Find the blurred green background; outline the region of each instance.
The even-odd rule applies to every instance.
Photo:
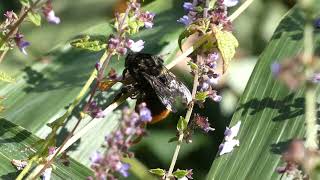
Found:
[[[245,87],[247,81],[259,55],[263,50],[268,41],[281,18],[295,3],[295,1],[289,0],[256,0],[245,13],[235,20],[234,25],[234,32],[240,43],[236,57],[231,66],[229,71],[225,76],[219,87],[219,91],[223,97],[222,103],[218,104],[211,102],[206,102],[211,109],[196,109],[197,112],[208,117],[211,123],[217,130],[208,134],[204,134],[200,132],[196,132],[192,143],[188,145],[183,146],[176,166],[181,169],[188,168],[194,169],[194,179],[203,179],[207,173],[223,136],[223,131],[235,109],[238,99],[241,95]],[[0,67],[0,70],[8,73],[13,76],[26,67],[36,63],[48,63],[46,60],[46,54],[59,45],[65,43],[69,40],[80,34],[87,29],[96,25],[106,23],[112,19],[113,10],[116,0],[84,0],[70,1],[56,0],[53,2],[56,13],[61,19],[61,24],[57,25],[51,25],[43,21],[42,27],[35,27],[30,23],[25,23],[21,29],[26,39],[32,44],[27,50],[29,55],[25,56],[16,49],[9,52]],[[149,136],[143,139],[141,143],[134,147],[136,157],[148,167],[153,168],[157,167],[167,169],[171,159],[175,145],[174,143],[168,144],[167,142],[171,137],[175,135],[175,126],[179,115],[183,115],[184,111],[179,113],[171,115],[167,120],[155,125],[149,126]],[[0,14],[4,14],[5,10],[19,10],[19,5],[18,1],[2,0],[0,3]],[[181,78],[190,83],[188,72],[178,67],[172,70]],[[181,7],[177,12],[182,15],[184,13],[181,6],[182,1],[176,1],[177,5]],[[83,160],[84,164],[89,165],[88,160]],[[234,11],[237,8],[231,8],[230,12]],[[153,0],[149,0],[144,2],[147,4]]]

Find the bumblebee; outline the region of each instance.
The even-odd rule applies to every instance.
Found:
[[[122,92],[134,92],[131,98],[137,98],[137,105],[144,101],[150,110],[153,118],[151,124],[162,120],[168,116],[171,111],[176,113],[176,108],[177,104],[181,103],[188,104],[191,102],[192,98],[191,94],[187,87],[180,81],[176,77],[173,73],[172,73],[164,66],[163,61],[160,57],[149,54],[143,53],[129,53],[125,60],[125,68],[122,75],[124,82],[129,82],[124,85]]]

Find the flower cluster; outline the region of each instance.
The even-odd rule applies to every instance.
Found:
[[[271,71],[274,76],[280,80],[287,86],[292,90],[295,90],[305,82],[318,83],[320,82],[320,69],[315,69],[315,72],[307,76],[305,72],[305,66],[301,55],[298,55],[298,56],[288,59],[282,61],[284,62],[280,63],[275,63],[271,64]],[[319,65],[315,64],[314,68],[315,67],[319,67]],[[319,63],[318,62],[313,60],[315,63]]]
[[[217,26],[221,26],[227,29],[231,29],[231,23],[227,18],[227,7],[231,7],[237,5],[239,2],[239,0],[217,0],[215,4],[215,8],[208,11],[209,18],[212,24],[213,24]],[[188,13],[185,15],[178,20],[177,21],[187,26],[188,26],[193,23],[197,24],[196,23],[203,18],[207,17],[203,17],[204,5],[205,1],[193,1],[193,3],[189,2],[184,2],[183,6],[184,10]]]
[[[196,61],[198,68],[199,79],[198,80],[199,83],[198,88],[198,92],[204,93],[211,99],[216,102],[220,102],[222,98],[220,95],[218,95],[216,90],[214,90],[216,85],[218,85],[218,82],[221,76],[221,74],[216,70],[217,66],[217,63],[220,57],[217,51],[212,53],[208,54],[205,58],[201,58]]]
[[[22,38],[25,36],[19,33],[17,33],[14,38],[14,40],[16,44],[19,49],[23,54],[27,55],[26,49],[29,45],[30,47],[30,43],[26,41]]]
[[[105,113],[104,115],[102,108],[98,106],[98,104],[94,101],[90,103],[87,110],[85,111],[88,112],[89,112],[90,116],[94,118],[101,118],[105,117]]]
[[[20,32],[16,30],[20,24],[15,24],[19,22],[18,19],[21,18],[16,15],[13,11],[8,11],[3,15],[7,18],[0,25],[0,51],[7,50],[13,47],[15,42],[16,45],[23,54],[27,55],[26,48],[31,45],[30,44],[30,43],[24,40],[23,39],[24,35]],[[58,24],[60,23],[60,18],[56,16],[55,17],[55,12],[53,10],[52,4],[51,0],[47,0],[44,4],[40,5],[42,6],[42,11],[46,19],[49,23]],[[39,8],[36,6],[32,9],[31,9],[29,13],[33,12],[32,13],[32,17],[34,15],[38,15],[37,11],[35,11]],[[32,22],[38,26],[40,25],[40,21],[42,21],[37,18],[33,18],[35,19],[30,19]],[[26,8],[31,8],[29,4],[27,3],[22,5],[28,7]],[[17,33],[12,33],[12,32],[16,32]]]
[[[102,179],[115,180],[118,173],[119,174],[125,177],[129,176],[128,172],[130,165],[121,161],[123,157],[132,157],[134,153],[129,152],[129,148],[134,144],[134,138],[138,138],[144,136],[146,133],[144,127],[145,123],[150,122],[152,118],[150,110],[147,108],[145,103],[141,103],[138,107],[137,112],[133,112],[127,108],[123,109],[122,120],[120,123],[120,128],[114,132],[109,135],[105,137],[105,145],[108,149],[103,153],[97,151],[92,155],[90,159],[91,163],[91,167],[94,171],[97,179]]]
[[[125,55],[127,52],[127,48],[134,52],[140,52],[144,47],[144,42],[143,40],[139,40],[136,42],[133,41],[133,40],[126,38],[115,38],[113,37],[109,39],[108,46],[108,50],[112,53],[116,53],[120,55]]]
[[[194,116],[190,123],[189,123],[187,128],[184,132],[184,139],[186,143],[191,143],[192,141],[192,136],[194,132],[194,130],[199,129],[207,133],[210,131],[214,131],[215,129],[211,127],[209,121],[207,117],[202,116],[198,114],[194,114]],[[177,137],[179,136],[179,133],[178,132]]]
[[[60,22],[60,18],[56,16],[54,10],[53,11],[52,1],[50,0],[48,0],[44,5],[42,8],[42,11],[46,19],[49,23],[55,24],[59,24]]]
[[[227,127],[224,133],[224,142],[220,144],[219,149],[219,155],[223,155],[224,154],[229,153],[233,150],[235,146],[239,146],[239,140],[234,138],[237,136],[237,135],[240,129],[241,121],[239,121],[235,126],[231,127],[232,128]]]
[[[131,2],[129,3],[128,4],[128,9],[129,11],[125,13],[121,13],[116,15],[116,20],[114,25],[117,30],[120,33],[118,37],[111,36],[108,42],[108,48],[109,52],[114,53],[112,54],[124,55],[127,53],[127,49],[129,49],[134,52],[140,52],[144,47],[144,43],[146,43],[142,40],[134,41],[133,40],[126,37],[124,36],[127,34],[134,34],[138,32],[142,27],[144,27],[148,29],[153,27],[153,21],[155,14],[147,11],[145,12],[140,9],[140,3],[135,2]]]
[[[287,150],[282,154],[282,158],[284,162],[285,160],[285,165],[277,168],[277,172],[281,174],[285,175],[291,179],[309,179],[307,175],[305,174],[315,174],[311,172],[314,171],[318,166],[320,162],[320,153],[318,150],[305,148],[304,141],[300,140],[293,140],[289,145]]]

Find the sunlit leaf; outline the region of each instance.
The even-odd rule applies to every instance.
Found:
[[[39,26],[41,25],[41,15],[38,13],[34,12],[30,11],[32,12],[28,12],[28,18],[34,25]]]
[[[220,52],[223,59],[223,71],[225,72],[230,62],[234,56],[236,51],[236,49],[238,46],[239,45],[237,40],[232,33],[232,32],[215,29],[215,37],[217,42],[218,48]]]
[[[231,153],[223,156],[216,157],[209,173],[207,179],[227,179],[232,180],[245,179],[280,179],[281,175],[276,172],[276,168],[283,165],[281,159],[281,155],[292,139],[298,138],[302,138],[304,134],[304,111],[305,113],[304,87],[295,92],[291,91],[272,75],[270,68],[272,63],[281,61],[289,57],[293,57],[300,53],[302,49],[303,41],[304,15],[295,7],[291,12],[286,15],[279,25],[268,45],[260,57],[251,76],[244,93],[241,98],[236,111],[232,118],[231,124],[241,121],[243,123],[238,136],[241,145]],[[315,40],[317,45],[316,49],[319,48],[320,35],[319,31],[315,31]],[[319,104],[319,97],[317,101]]]
[[[0,80],[6,82],[11,82],[9,83],[14,82],[15,82],[15,79],[10,76],[7,74],[3,72],[0,72]]]

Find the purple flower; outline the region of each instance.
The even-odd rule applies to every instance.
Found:
[[[54,11],[52,10],[50,11],[46,14],[45,13],[46,20],[50,23],[55,24],[59,24],[60,22],[60,18],[56,16]]]
[[[184,2],[183,7],[185,10],[186,11],[192,11],[194,8],[192,3],[188,2]]]
[[[118,171],[122,176],[127,177],[129,176],[129,174],[128,170],[130,169],[130,165],[126,163],[122,163],[122,165],[120,169]]]
[[[220,78],[220,76],[218,75],[210,77],[209,78],[207,82],[212,86],[217,85]]]
[[[60,18],[56,16],[52,6],[52,4],[51,0],[48,0],[44,5],[42,8],[42,11],[46,19],[49,23],[55,24],[59,24],[60,22]]]
[[[193,169],[189,169],[188,172],[189,173],[185,176],[189,179],[194,179],[192,177],[193,173]]]
[[[52,146],[48,148],[50,149],[48,151],[49,155],[53,155],[55,153],[56,149],[57,148]]]
[[[216,102],[220,102],[222,100],[222,96],[216,94],[211,96],[210,96],[212,100]]]
[[[212,52],[214,53],[210,53],[208,56],[208,58],[207,62],[210,61],[208,62],[217,61],[219,58],[219,54],[216,52]]]
[[[141,103],[139,106],[139,113],[141,121],[146,122],[151,122],[152,119],[151,112],[146,106],[146,103]]]
[[[190,25],[192,22],[192,20],[189,16],[185,15],[183,17],[176,21],[183,24],[186,26]]]
[[[142,40],[139,40],[135,42],[134,41],[130,39],[130,41],[129,39],[127,45],[130,50],[134,52],[140,52],[144,47],[144,43],[146,43]]]
[[[90,113],[91,117],[96,118],[101,118],[105,117],[105,115],[102,109],[98,105],[94,100],[93,102],[91,102],[89,106],[88,111]]]
[[[239,0],[224,0],[223,3],[226,7],[231,7],[236,6],[239,2]]]
[[[197,114],[195,114],[194,121],[197,126],[201,129],[207,133],[210,131],[214,131],[215,129],[211,127],[210,126],[210,122],[209,124],[208,118],[201,116]]]
[[[281,70],[281,64],[277,63],[273,63],[272,65],[271,63],[271,71],[274,76],[278,76]]]
[[[319,83],[320,81],[320,73],[315,73],[312,77],[311,81],[314,83]]]
[[[95,67],[96,70],[99,71],[101,67],[101,64],[98,62],[96,62]]]
[[[208,83],[204,82],[203,82],[200,87],[201,92],[202,91],[205,91],[209,89],[209,87],[210,87]]]
[[[103,155],[98,151],[97,151],[93,153],[89,159],[90,159],[91,163],[96,164],[100,162],[103,158]]]
[[[20,50],[23,54],[27,55],[26,49],[29,45],[30,47],[30,43],[26,41],[23,40],[23,37],[25,37],[21,34],[19,33],[18,32],[14,38],[16,44]]]
[[[155,14],[147,11],[142,13],[141,13],[139,17],[139,20],[143,22],[144,22],[144,26],[149,29],[150,28],[154,27],[153,26],[153,21]]]
[[[314,25],[316,29],[317,28],[320,29],[320,18],[318,18],[314,21]]]

